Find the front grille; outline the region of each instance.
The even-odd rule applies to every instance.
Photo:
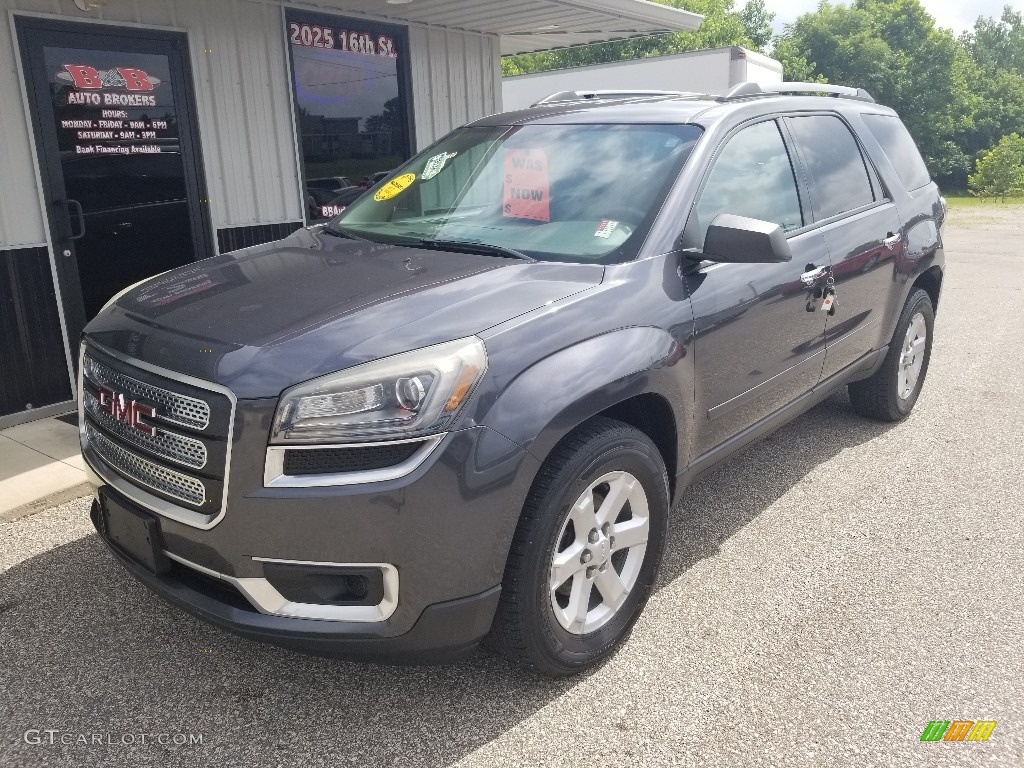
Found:
[[[83,452],[96,470],[121,492],[132,497],[132,487],[139,491],[134,500],[158,512],[200,527],[208,527],[224,510],[224,495],[234,402],[227,393],[197,381],[192,382],[169,371],[136,365],[87,344],[82,362]],[[111,391],[100,405],[100,387]]]
[[[419,441],[415,442],[387,444],[378,446],[371,445],[337,448],[289,449],[284,452],[283,473],[290,476],[303,475],[328,474],[365,471],[386,468],[402,463],[411,457],[425,443]]]
[[[126,390],[157,405],[161,412],[160,419],[173,424],[202,431],[208,427],[211,413],[209,404],[200,399],[181,394],[147,383],[128,375],[113,370],[87,354],[84,360],[84,375],[97,385],[119,390]]]
[[[202,506],[207,500],[206,487],[201,480],[161,466],[138,455],[114,443],[98,431],[91,423],[86,423],[86,439],[104,461],[123,475],[139,484],[162,494],[195,506]]]
[[[208,454],[206,446],[201,440],[185,435],[157,428],[157,434],[153,436],[120,422],[108,413],[100,408],[98,401],[90,393],[86,393],[84,401],[85,410],[100,426],[123,441],[145,450],[157,456],[194,469],[203,469],[207,462]]]

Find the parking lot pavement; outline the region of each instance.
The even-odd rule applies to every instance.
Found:
[[[1024,510],[1021,495],[1024,461],[1023,254],[1018,212],[956,211],[948,238],[949,261],[929,379],[912,418],[896,426],[863,421],[839,394],[694,485],[676,508],[660,584],[625,649],[589,676],[558,682],[537,679],[484,652],[456,668],[407,668],[364,666],[301,655],[236,639],[165,604],[129,578],[92,534],[82,500],[0,526],[0,765],[406,766],[1017,766],[1024,765]],[[923,743],[918,739],[930,720],[997,720],[991,739],[983,743]],[[173,745],[177,734],[202,737],[202,744]],[[25,743],[28,729],[39,730],[39,744]],[[170,745],[152,743],[162,733]]]

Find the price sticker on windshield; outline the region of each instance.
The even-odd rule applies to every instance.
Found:
[[[416,174],[412,173],[408,173],[394,178],[377,191],[374,195],[374,200],[379,202],[388,200],[398,195],[411,185],[416,180]]]
[[[545,152],[539,149],[510,149],[505,151],[504,166],[505,173],[502,211],[504,217],[550,222],[550,212],[548,158]]]

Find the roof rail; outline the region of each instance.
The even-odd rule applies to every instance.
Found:
[[[722,96],[718,97],[717,101],[724,102],[750,97],[776,95],[793,93],[798,94],[827,94],[833,97],[850,99],[875,103],[874,98],[864,89],[845,86],[821,83],[787,82],[761,84],[754,82],[744,82],[735,86],[727,93]]]
[[[533,107],[565,102],[607,99],[620,99],[665,96],[693,96],[698,94],[690,92],[653,90],[576,90],[574,91],[560,91],[547,96],[531,105]]]

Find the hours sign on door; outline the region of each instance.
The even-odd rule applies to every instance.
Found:
[[[163,80],[137,66],[98,67],[86,62],[65,63],[53,76],[57,89],[58,135],[61,149],[80,155],[108,154],[113,155],[161,153],[161,139],[174,139],[173,115],[155,111],[160,106],[157,91]]]

